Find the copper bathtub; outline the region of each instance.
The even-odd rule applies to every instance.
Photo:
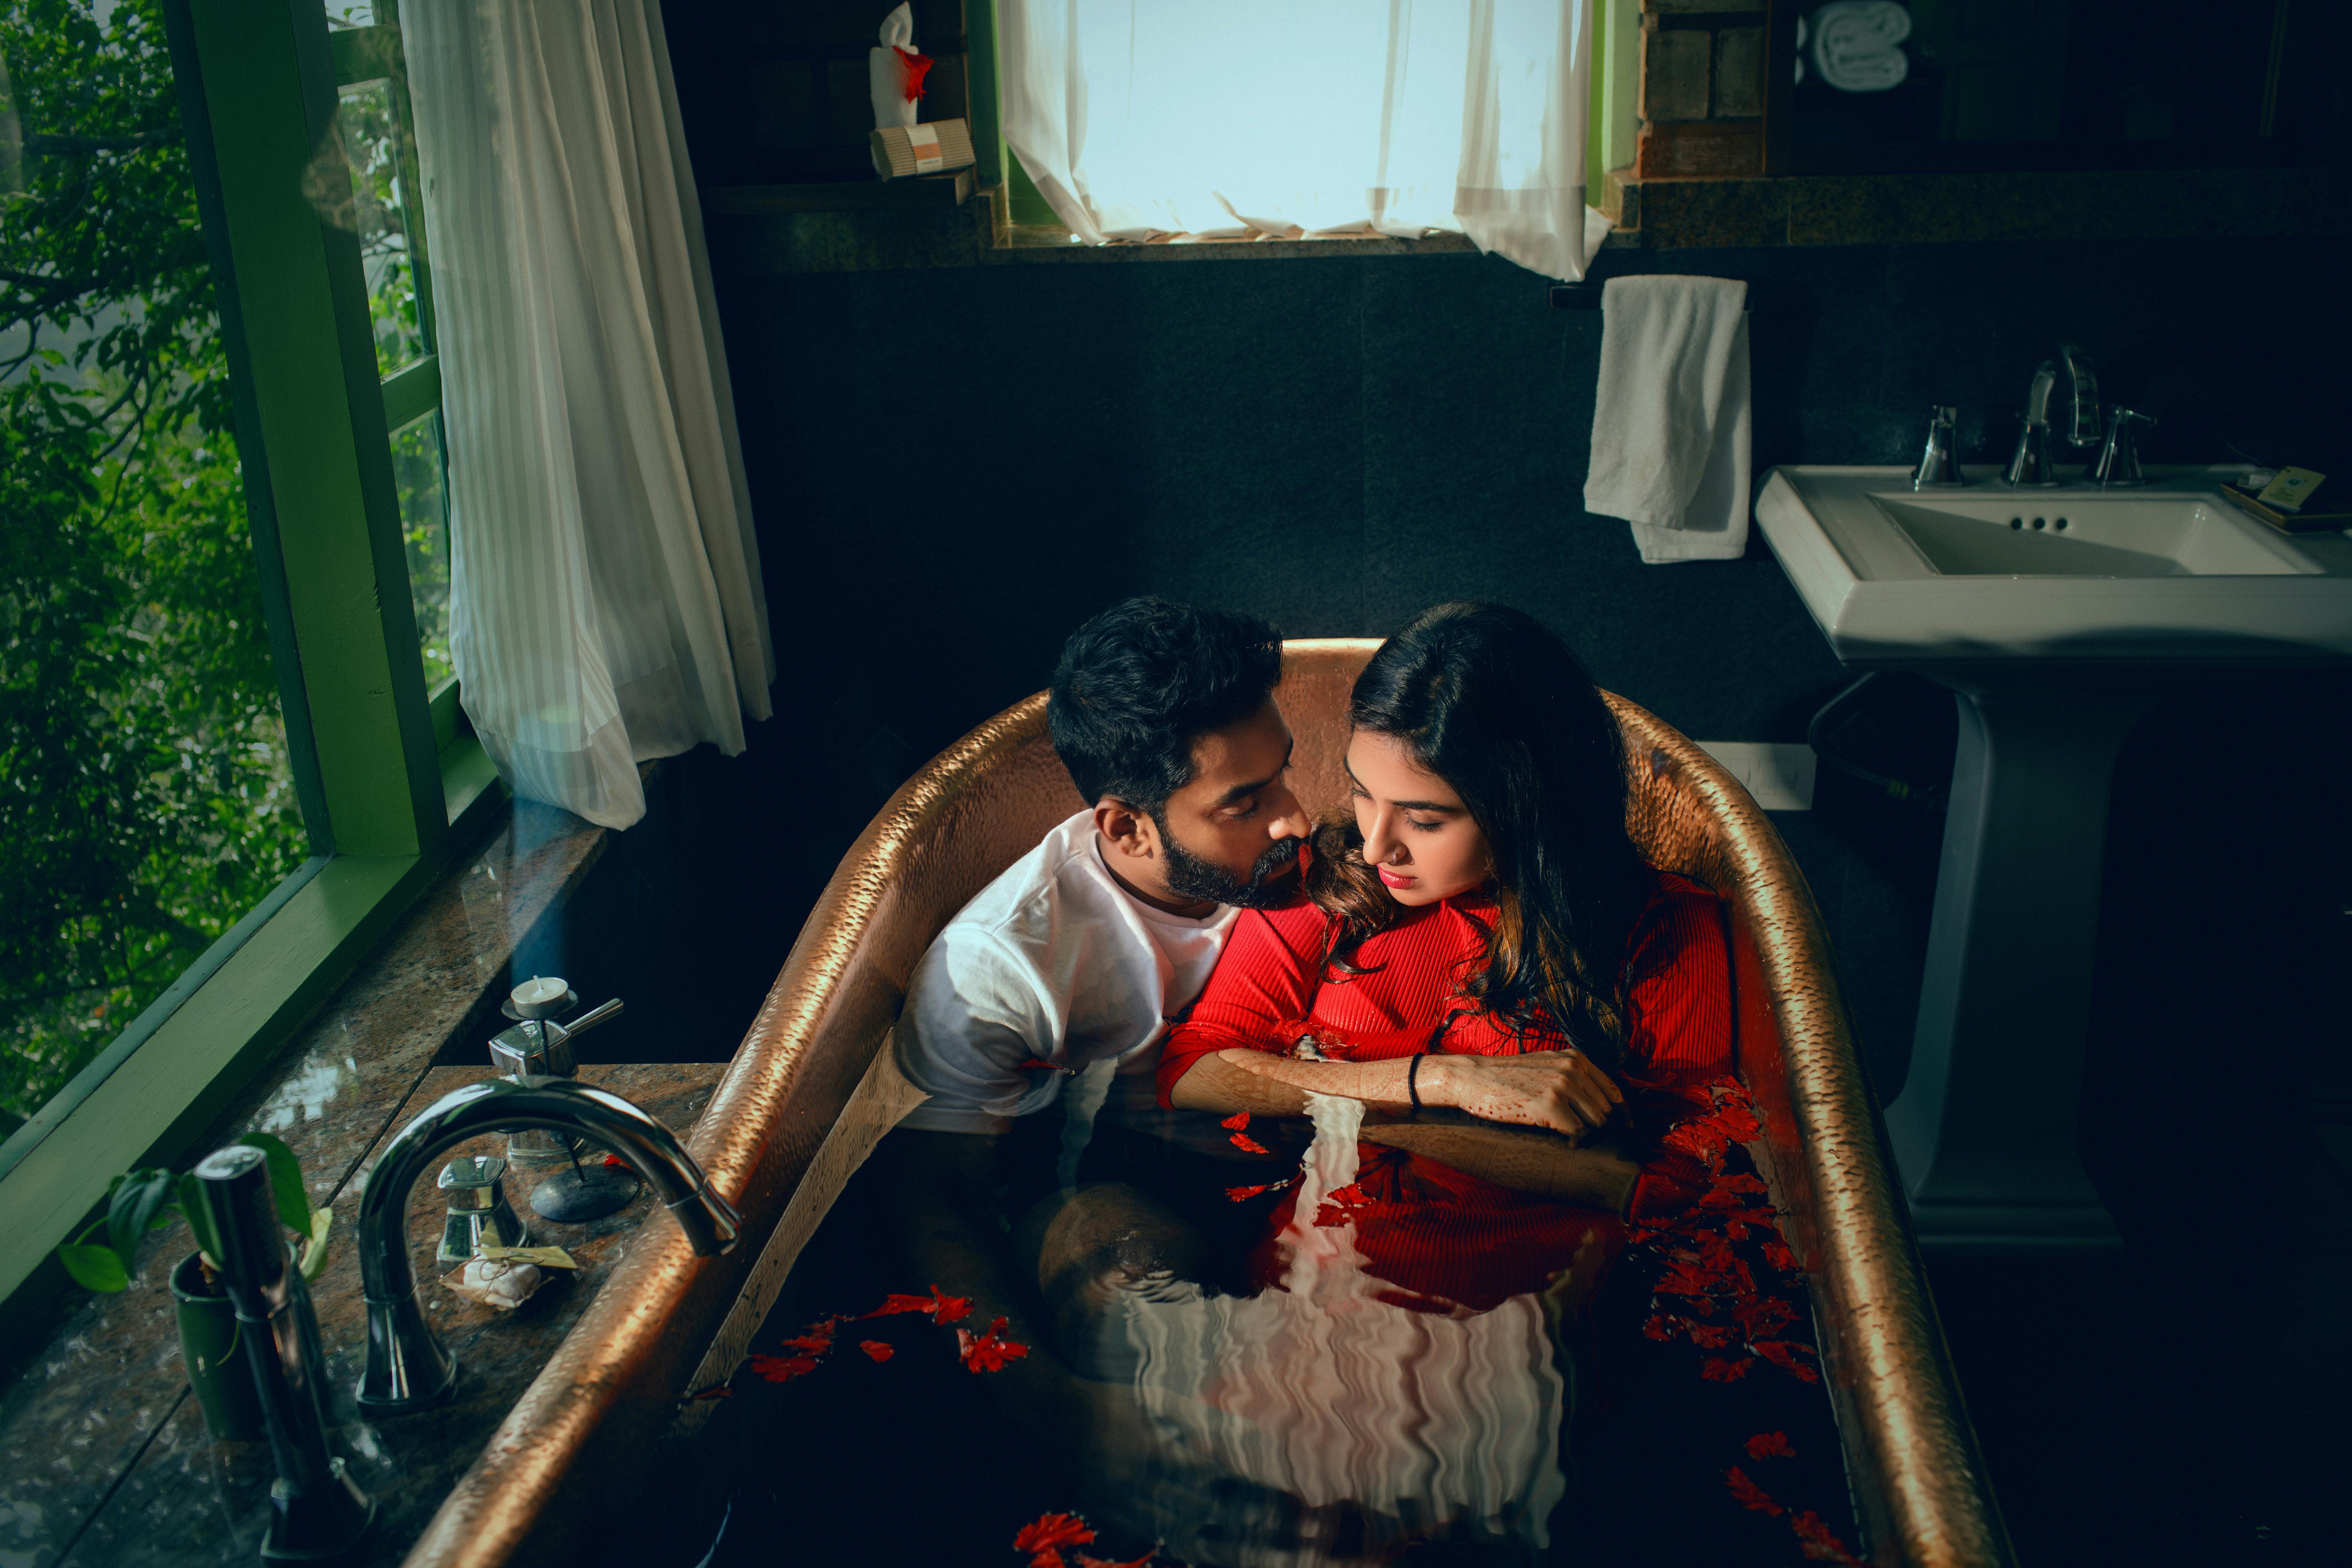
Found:
[[[851,848],[824,891],[688,1146],[743,1214],[744,1246],[727,1258],[697,1259],[675,1227],[650,1228],[453,1491],[407,1561],[413,1565],[536,1563],[574,1558],[602,1500],[632,1494],[646,1455],[672,1431],[697,1369],[750,1279],[753,1261],[898,1014],[908,973],[935,932],[984,884],[1081,804],[1049,743],[1042,693],[980,725],[902,786]],[[1612,695],[1633,766],[1633,835],[1652,858],[1723,893],[1732,907],[1739,1061],[1767,1128],[1755,1153],[1810,1276],[1826,1368],[1871,1561],[1931,1568],[2013,1562],[1948,1360],[1862,1078],[1820,919],[1805,882],[1767,816],[1710,757],[1652,714]],[[1297,792],[1311,807],[1340,803],[1347,694],[1373,639],[1290,641],[1279,700],[1297,738]]]

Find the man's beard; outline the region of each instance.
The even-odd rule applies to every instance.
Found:
[[[1247,880],[1239,879],[1223,868],[1190,854],[1177,841],[1164,821],[1157,821],[1166,862],[1165,872],[1169,891],[1181,898],[1204,900],[1242,908],[1267,908],[1287,903],[1296,894],[1296,884],[1283,873],[1296,871],[1305,840],[1294,837],[1276,842],[1257,858]]]

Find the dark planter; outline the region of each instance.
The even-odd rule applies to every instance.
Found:
[[[173,1271],[168,1283],[175,1302],[179,1339],[189,1379],[208,1430],[216,1440],[257,1441],[268,1435],[252,1373],[244,1358],[235,1308],[226,1294],[205,1294],[197,1253],[191,1252]]]

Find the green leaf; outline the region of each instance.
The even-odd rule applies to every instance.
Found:
[[[126,1274],[137,1268],[137,1248],[143,1235],[154,1226],[158,1213],[171,1202],[176,1182],[172,1173],[163,1168],[149,1168],[130,1172],[113,1189],[107,1224],[109,1243],[119,1257]]]
[[[192,1172],[180,1177],[178,1187],[178,1207],[189,1224],[202,1253],[216,1265],[222,1256],[218,1239],[212,1224],[209,1211],[205,1208],[200,1183]]]
[[[314,1211],[312,1228],[304,1242],[299,1269],[306,1281],[315,1281],[323,1270],[327,1257],[326,1248],[328,1237],[332,1226],[333,1215],[331,1208],[321,1207]]]
[[[123,1291],[130,1284],[130,1276],[114,1249],[109,1246],[67,1244],[55,1248],[58,1258],[76,1282],[95,1292],[114,1293]]]
[[[312,1230],[311,1210],[299,1159],[284,1142],[267,1132],[249,1132],[238,1142],[263,1151],[267,1160],[268,1177],[279,1219],[287,1226],[307,1237]]]

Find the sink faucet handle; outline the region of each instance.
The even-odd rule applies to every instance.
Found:
[[[1957,460],[1955,432],[1958,406],[1939,404],[1930,406],[1930,422],[1922,455],[1912,475],[1912,489],[1956,487],[1965,482]]]
[[[2068,393],[2066,438],[2072,446],[2082,448],[2100,441],[2099,390],[2095,371],[2078,345],[2071,342],[2058,344],[2056,369],[2065,376]]]
[[[2105,440],[2087,478],[2104,488],[2131,488],[2147,483],[2137,448],[2136,426],[2155,426],[2157,419],[2126,407],[2117,406],[2111,413]]]

